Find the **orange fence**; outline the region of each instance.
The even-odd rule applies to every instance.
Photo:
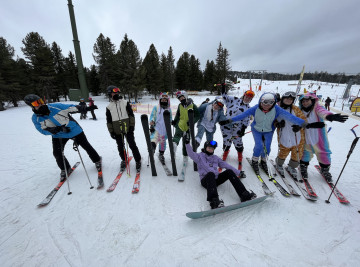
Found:
[[[136,113],[146,114],[150,114],[154,106],[155,105],[149,104],[141,104],[137,103],[139,104],[131,104],[132,110]],[[178,106],[172,105],[171,108],[173,116],[175,116],[177,109]]]

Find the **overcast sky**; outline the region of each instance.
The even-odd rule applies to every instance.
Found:
[[[151,44],[154,44],[160,56],[162,52],[166,54],[172,45],[176,61],[183,52],[188,52],[200,60],[203,70],[207,60],[215,60],[219,42],[229,51],[232,70],[266,70],[270,72],[299,73],[305,64],[307,71],[327,71],[332,73],[343,72],[351,74],[360,73],[360,0],[354,0],[228,0],[177,0],[73,0],[78,33],[84,66],[88,67],[95,63],[92,56],[94,44],[100,33],[109,38],[118,48],[125,34],[137,45],[143,59]],[[2,0],[0,8],[0,35],[14,47],[16,55],[24,57],[20,49],[22,42],[28,32],[37,32],[50,44],[54,41],[60,46],[65,56],[74,49],[67,0]]]

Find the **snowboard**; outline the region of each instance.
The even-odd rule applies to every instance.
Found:
[[[227,212],[233,210],[246,207],[252,205],[259,203],[263,201],[267,198],[269,197],[269,195],[265,195],[265,196],[260,197],[247,201],[227,206],[220,208],[203,211],[194,212],[190,212],[186,213],[186,217],[193,219],[197,219],[214,215]]]

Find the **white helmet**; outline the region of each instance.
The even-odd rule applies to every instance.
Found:
[[[273,101],[271,100],[275,101],[275,95],[271,93],[265,93],[265,94],[261,96],[260,100],[260,104],[261,103],[265,101]]]

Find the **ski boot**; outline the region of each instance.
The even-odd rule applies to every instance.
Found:
[[[283,166],[284,160],[277,157],[275,161],[276,165],[275,163],[275,167],[281,176],[282,176],[286,175],[284,174],[284,170]]]
[[[251,165],[257,175],[259,175],[260,171],[259,170],[259,163],[258,161],[253,159],[251,163]]]
[[[301,163],[300,166],[300,172],[302,176],[303,179],[308,179],[308,173],[307,171],[308,165],[307,165],[303,163]]]
[[[101,159],[97,162],[95,162],[95,166],[98,172],[102,171],[102,164],[101,160],[103,159],[99,158]]]
[[[165,152],[161,151],[160,150],[158,158],[162,165],[165,165],[165,160],[164,153]]]
[[[289,165],[287,167],[290,174],[293,178],[297,178],[297,173],[298,175],[297,169],[292,167]]]
[[[268,169],[266,161],[262,159],[260,162],[261,167],[265,172],[268,176],[269,174]]]
[[[66,180],[67,176],[65,170],[61,170],[60,178],[60,182],[64,182]],[[69,172],[68,173],[69,175]]]
[[[141,169],[141,160],[137,162],[136,163],[136,172],[139,173]]]
[[[124,160],[122,160],[120,166],[120,171],[123,172],[126,168],[126,161]]]
[[[238,177],[241,178],[246,178],[246,175],[244,171],[240,171],[240,173]]]
[[[211,210],[212,209],[214,209],[224,207],[224,203],[222,199],[221,201],[218,197],[214,198],[210,201]]]
[[[330,166],[326,167],[321,167],[320,172],[321,170],[321,173],[325,178],[328,183],[332,183],[333,182],[332,180],[332,176],[330,172],[329,173]]]
[[[244,191],[241,195],[241,202],[243,202],[254,199],[258,196],[251,190],[250,191],[250,192],[246,190],[247,191]]]

